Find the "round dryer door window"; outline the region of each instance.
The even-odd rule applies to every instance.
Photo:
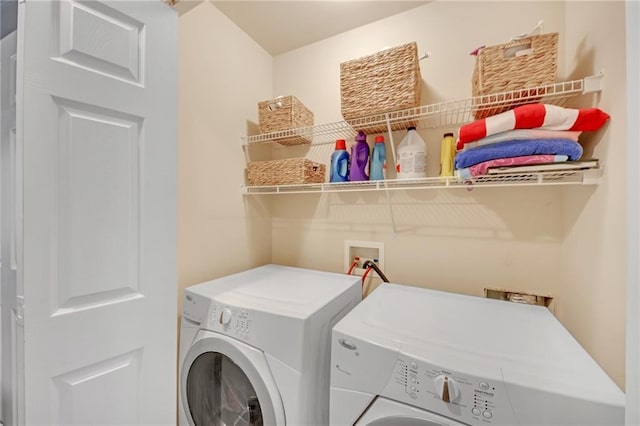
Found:
[[[250,381],[242,369],[227,356],[217,352],[206,352],[199,355],[190,366],[186,383],[186,393],[189,409],[195,426],[224,426],[228,425],[245,426],[262,426],[263,422],[260,404],[255,390]]]
[[[422,419],[410,417],[397,417],[390,417],[382,419],[378,419],[368,423],[368,426],[446,426],[441,423],[437,423],[430,421]]]

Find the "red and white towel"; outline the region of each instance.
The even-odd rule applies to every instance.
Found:
[[[607,113],[597,108],[577,109],[565,108],[553,105],[543,104],[531,104],[521,106],[497,115],[475,121],[461,127],[459,131],[459,137],[457,143],[457,150],[462,150],[466,144],[488,136],[515,129],[530,129],[537,128],[550,130],[595,131],[602,127],[610,117]]]

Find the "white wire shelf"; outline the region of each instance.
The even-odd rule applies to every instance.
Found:
[[[540,102],[563,106],[570,97],[600,91],[604,74],[600,74],[577,80],[555,83],[547,85],[495,94],[478,96],[466,99],[432,104],[405,110],[350,120],[323,124],[264,134],[242,137],[243,145],[276,142],[280,140],[301,137],[308,139],[312,145],[334,143],[336,139],[352,139],[356,134],[358,129],[366,129],[368,133],[382,133],[391,130],[404,130],[411,125],[420,128],[433,128],[445,126],[453,126],[473,121],[475,113],[480,112],[487,116],[525,104]]]
[[[598,183],[601,173],[600,167],[591,169],[519,173],[481,176],[469,181],[464,181],[454,177],[431,177],[416,179],[408,179],[398,180],[392,179],[375,181],[281,185],[263,186],[243,186],[244,195],[259,194],[290,194],[379,191],[423,189],[435,189],[458,188],[470,190],[476,188],[485,187],[538,186],[580,185],[594,185]]]

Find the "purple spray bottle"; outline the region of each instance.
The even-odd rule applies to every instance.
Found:
[[[369,180],[368,172],[369,164],[369,155],[370,151],[369,146],[366,140],[366,134],[360,130],[355,138],[355,143],[351,148],[351,162],[349,172],[349,181],[364,181]]]

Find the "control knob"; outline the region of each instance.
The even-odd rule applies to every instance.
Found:
[[[440,375],[435,378],[436,390],[443,401],[448,403],[453,402],[459,400],[461,395],[459,385],[453,379],[446,375]]]
[[[221,311],[219,318],[219,323],[223,325],[228,325],[231,320],[232,315],[232,311],[230,309],[226,308]]]

